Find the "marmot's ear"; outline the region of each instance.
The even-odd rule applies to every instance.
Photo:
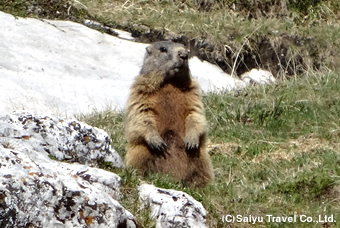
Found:
[[[147,47],[146,48],[147,54],[151,54],[151,47],[149,46]]]

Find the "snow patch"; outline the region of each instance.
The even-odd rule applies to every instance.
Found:
[[[118,37],[108,35],[74,22],[16,17],[6,13],[0,12],[0,19],[2,23],[0,29],[0,89],[1,93],[0,100],[0,112],[8,113],[19,110],[26,110],[36,112],[51,112],[58,116],[68,117],[80,114],[86,114],[107,109],[114,109],[123,110],[129,94],[129,89],[134,79],[138,75],[142,65],[147,44],[138,43],[126,40],[132,38],[129,33],[121,31],[112,31],[117,33]],[[230,91],[244,88],[246,83],[225,73],[218,67],[204,61],[200,61],[196,56],[188,60],[193,76],[200,84],[203,92]],[[96,23],[88,21],[87,23]]]

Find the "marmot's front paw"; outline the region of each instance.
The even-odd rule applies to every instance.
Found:
[[[153,151],[165,152],[165,151],[167,147],[167,145],[164,140],[160,137],[154,137],[149,140],[147,140],[148,147]]]
[[[185,143],[185,147],[187,150],[198,149],[199,145],[199,136],[197,134],[193,133],[189,134],[188,133],[185,137],[184,141]]]

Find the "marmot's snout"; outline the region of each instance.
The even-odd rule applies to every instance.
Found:
[[[178,54],[181,59],[183,60],[187,60],[189,55],[189,50],[184,49],[186,48],[180,48],[182,49],[178,50]]]

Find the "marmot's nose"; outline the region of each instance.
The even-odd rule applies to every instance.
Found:
[[[178,51],[178,54],[181,59],[186,60],[188,59],[189,51],[185,49],[182,49]]]

